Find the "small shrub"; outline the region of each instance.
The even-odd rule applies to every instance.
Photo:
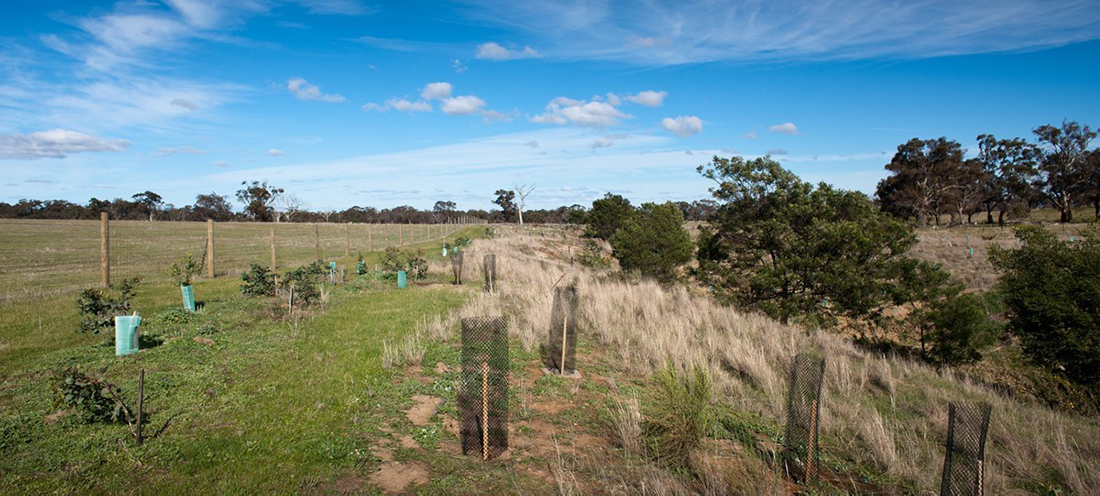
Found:
[[[455,247],[465,247],[470,245],[471,241],[468,237],[460,236],[455,239]]]
[[[992,342],[998,325],[990,320],[980,298],[970,294],[962,294],[935,303],[930,314],[930,320],[934,328],[929,335],[931,346],[929,356],[933,361],[947,365],[961,364],[975,362],[981,359],[980,348]]]
[[[393,272],[395,273],[400,270],[404,270],[404,262],[401,251],[395,247],[390,246],[385,249],[381,262],[382,269],[388,272]]]
[[[484,233],[485,237],[491,239],[495,237],[496,233],[494,229],[490,227],[486,227],[484,231]]]
[[[85,422],[102,422],[117,423],[125,421],[127,412],[126,407],[120,398],[116,388],[105,380],[97,379],[84,374],[74,367],[54,371],[53,375],[56,406],[60,408],[72,408]]]
[[[275,291],[274,275],[269,268],[258,264],[252,263],[248,271],[242,274],[243,283],[240,289],[243,295],[256,297],[261,296],[273,296]]]
[[[656,392],[642,422],[642,431],[647,453],[659,462],[675,468],[687,468],[691,452],[699,447],[709,430],[712,422],[711,401],[712,390],[709,378],[701,367],[695,367],[688,373],[682,375],[669,363],[654,378]]]
[[[186,286],[190,285],[193,277],[201,272],[201,266],[199,262],[194,259],[191,253],[187,254],[171,264],[166,271],[167,275],[176,283],[182,286]]]
[[[428,270],[428,264],[427,260],[420,256],[403,252],[394,247],[387,247],[381,262],[384,271],[396,274],[397,271],[405,270],[409,278],[420,279],[426,277]]]
[[[320,298],[320,285],[327,273],[321,261],[315,261],[307,265],[286,272],[279,284],[282,289],[289,291],[290,287],[294,289],[294,305],[301,307],[309,306]]]
[[[357,275],[363,275],[367,273],[367,269],[366,264],[363,257],[359,252],[357,261],[356,270]]]
[[[578,263],[586,267],[599,270],[608,270],[611,266],[611,259],[605,255],[603,250],[595,240],[587,240],[582,250],[576,257]]]
[[[129,314],[131,309],[130,301],[134,295],[134,288],[140,280],[136,278],[131,278],[111,287],[111,290],[95,289],[87,289],[82,291],[77,301],[82,320],[78,332],[90,332],[97,335],[102,329],[114,327],[114,316]]]

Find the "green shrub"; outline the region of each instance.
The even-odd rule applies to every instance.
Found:
[[[643,413],[642,432],[647,454],[659,462],[675,468],[688,468],[689,454],[701,445],[711,426],[713,415],[711,404],[712,389],[710,381],[703,368],[695,367],[689,372],[682,375],[669,363],[654,376],[655,392]]]
[[[269,268],[258,264],[250,264],[249,270],[242,274],[243,283],[240,288],[242,294],[253,297],[266,296],[274,296],[275,292],[275,276]]]
[[[97,335],[102,329],[113,328],[115,316],[129,314],[131,310],[130,300],[134,297],[134,288],[141,279],[131,278],[112,286],[110,290],[96,289],[85,289],[78,298],[77,303],[81,316],[81,322],[78,332],[90,332]]]
[[[199,262],[194,259],[191,253],[187,254],[171,264],[166,270],[167,275],[177,284],[183,286],[187,286],[191,284],[192,278],[200,272],[202,267]]]
[[[307,265],[288,271],[280,281],[279,286],[285,290],[294,289],[294,305],[304,307],[310,305],[320,298],[320,287],[327,273],[321,261],[315,261]]]
[[[615,233],[634,213],[634,209],[629,200],[619,195],[614,195],[609,192],[602,198],[594,201],[592,206],[585,218],[586,226],[585,235],[606,240],[610,240]]]
[[[996,287],[1003,299],[1008,319],[1007,329],[1019,338],[1025,354],[1033,362],[1078,384],[1094,389],[1100,386],[1100,326],[1100,245],[1095,224],[1076,243],[1059,241],[1054,234],[1040,227],[1024,226],[1015,230],[1022,244],[1019,249],[1009,250],[995,246],[991,248],[990,261],[1001,274]]]
[[[56,394],[55,405],[60,408],[72,408],[85,422],[104,422],[117,423],[125,421],[125,406],[121,399],[117,390],[113,385],[104,380],[97,379],[84,374],[74,367],[53,371],[53,386]]]
[[[599,270],[605,270],[611,268],[611,260],[607,257],[597,241],[593,240],[586,240],[581,252],[576,256],[578,263],[586,267]]]
[[[933,303],[929,318],[932,328],[928,338],[931,345],[928,355],[935,362],[946,365],[951,365],[975,362],[981,359],[980,348],[993,343],[999,326],[989,318],[986,308],[980,297],[972,294],[961,294]]]
[[[625,219],[624,223],[612,237],[610,241],[613,248],[613,256],[618,259],[622,268],[627,271],[638,270],[644,275],[653,277],[662,282],[671,282],[678,277],[678,268],[691,260],[694,247],[690,236],[683,227],[683,215],[680,209],[670,202],[659,205],[649,203],[643,204],[637,212]]]
[[[484,234],[486,238],[491,239],[495,237],[496,233],[494,229],[490,227],[486,227],[484,231]]]
[[[428,264],[427,260],[420,256],[404,252],[394,247],[387,247],[381,261],[381,264],[384,271],[396,274],[399,271],[404,270],[409,278],[420,279],[426,277],[428,269]]]

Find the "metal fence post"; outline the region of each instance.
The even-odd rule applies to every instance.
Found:
[[[100,255],[101,261],[100,265],[101,277],[101,285],[105,288],[109,287],[110,281],[109,246],[109,216],[107,212],[101,212],[101,232]]]
[[[207,276],[211,278],[215,277],[215,255],[214,248],[215,250],[214,237],[214,224],[212,219],[207,219],[207,258],[206,262],[207,268]]]

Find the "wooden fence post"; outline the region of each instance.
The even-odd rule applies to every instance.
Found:
[[[345,251],[344,256],[349,258],[350,254],[350,223],[345,223]]]
[[[372,224],[368,224],[368,252],[374,251],[373,250],[373,243],[372,236],[373,226]]]
[[[101,272],[101,283],[104,288],[109,287],[110,281],[109,246],[109,217],[107,212],[101,212],[101,235],[100,254],[101,262],[100,266]]]
[[[142,446],[143,442],[143,428],[142,426],[144,418],[143,412],[144,392],[144,381],[145,371],[142,367],[139,372],[138,391],[137,416],[136,443],[138,446]]]
[[[206,262],[207,266],[207,276],[211,278],[215,277],[215,255],[214,248],[215,250],[214,237],[214,226],[212,218],[207,220],[207,258]]]
[[[399,240],[398,247],[402,246],[403,244],[403,224],[399,224]]]
[[[275,227],[275,223],[272,223],[270,230],[270,242],[271,258],[271,262],[270,267],[273,272],[276,268],[276,248]]]
[[[320,262],[322,260],[321,253],[321,247],[319,233],[319,224],[315,223],[314,222],[316,259]]]

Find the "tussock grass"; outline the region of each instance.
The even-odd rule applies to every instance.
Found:
[[[993,405],[986,468],[986,489],[991,495],[1062,489],[1085,494],[1100,486],[1100,426],[1093,420],[1055,412],[1046,407],[1014,401],[952,374],[915,361],[863,351],[836,334],[782,325],[763,316],[720,305],[699,288],[684,286],[664,287],[650,281],[628,281],[616,276],[600,276],[569,262],[569,253],[576,253],[581,245],[576,237],[537,236],[521,230],[501,228],[498,238],[477,243],[466,255],[477,261],[483,253],[496,252],[501,292],[481,296],[461,312],[473,315],[503,312],[512,318],[511,330],[528,353],[546,338],[553,286],[575,280],[580,293],[581,331],[616,351],[629,373],[648,376],[667,362],[683,371],[699,365],[712,380],[715,399],[720,405],[771,419],[783,419],[790,359],[801,350],[814,350],[827,357],[821,424],[823,454],[834,463],[856,468],[887,486],[910,492],[937,491],[941,474],[949,402],[984,401]],[[579,368],[584,368],[584,357],[578,357]]]

